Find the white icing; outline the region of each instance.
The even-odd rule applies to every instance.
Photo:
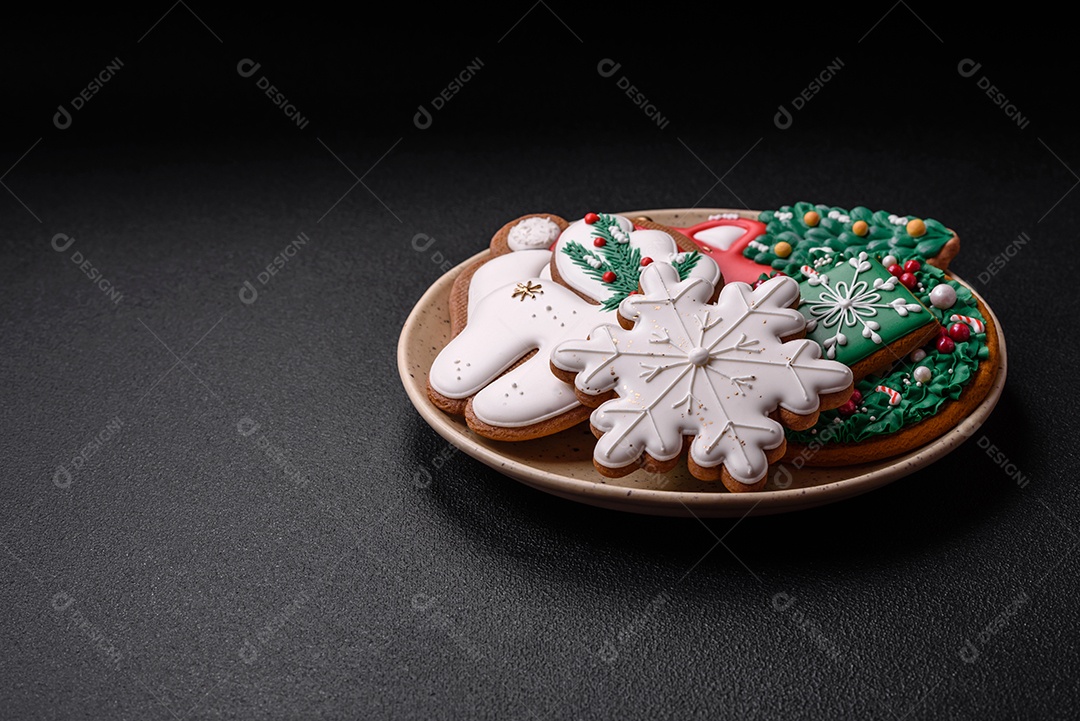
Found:
[[[475,271],[470,282],[468,293],[468,317],[471,319],[476,303],[497,288],[504,287],[509,280],[515,278],[534,278],[550,265],[551,252],[547,250],[525,250],[519,252],[507,253],[491,259]]]
[[[625,244],[629,242],[629,233],[620,227],[611,227],[610,232],[617,243]]]
[[[479,419],[491,425],[510,428],[526,426],[561,415],[579,405],[572,388],[552,374],[549,365],[550,350],[558,343],[569,338],[586,336],[591,328],[611,316],[566,288],[543,277],[521,278],[495,289],[479,300],[471,310],[466,328],[439,353],[430,371],[429,381],[433,389],[448,398],[461,399],[473,396],[473,411]],[[541,288],[523,297],[513,297],[517,287],[531,283]],[[504,371],[535,348],[538,352],[526,362],[503,376]]]
[[[591,416],[592,425],[604,432],[594,450],[594,459],[603,466],[617,468],[633,464],[645,451],[658,460],[671,460],[681,453],[684,435],[695,435],[689,452],[696,463],[706,468],[724,464],[729,474],[746,485],[758,482],[767,470],[766,450],[777,448],[785,440],[781,425],[767,416],[779,406],[800,415],[818,411],[820,394],[841,391],[852,383],[851,369],[837,362],[821,360],[819,345],[805,339],[782,343],[779,338],[801,331],[806,324],[802,314],[790,307],[799,297],[799,285],[789,277],[777,277],[754,289],[742,282],[725,285],[716,304],[707,303],[714,288],[696,277],[679,282],[677,271],[667,263],[653,262],[639,277],[644,293],[627,297],[620,306],[620,315],[637,320],[632,331],[610,323],[593,329],[588,339],[561,343],[550,356],[556,367],[577,372],[576,385],[581,391],[595,395],[614,389],[619,397],[598,407]]]
[[[694,240],[703,242],[711,247],[724,251],[729,250],[733,243],[745,234],[746,230],[742,227],[729,225],[728,226],[720,225],[697,232],[694,236]]]
[[[609,287],[601,281],[587,274],[564,250],[569,243],[576,242],[596,256],[600,254],[593,243],[592,226],[580,220],[571,224],[560,236],[554,250],[556,267],[560,278],[566,285],[598,301],[606,300],[611,294]],[[623,216],[615,216],[619,232],[624,233],[632,246],[640,249],[642,258],[648,257],[654,260],[665,260],[681,250],[671,236],[661,231],[648,229],[634,230],[632,222]],[[688,277],[700,278],[715,286],[721,278],[719,267],[713,259],[701,253],[698,260]]]
[[[508,247],[513,251],[521,251],[535,249],[548,249],[557,238],[560,232],[560,226],[547,217],[534,216],[522,220],[510,229],[507,236]]]

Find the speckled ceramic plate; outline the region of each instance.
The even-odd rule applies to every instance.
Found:
[[[398,344],[398,369],[408,396],[426,422],[449,443],[505,475],[540,490],[575,501],[617,510],[656,515],[718,517],[772,514],[808,508],[863,494],[917,471],[955,449],[981,426],[999,400],[1006,377],[1006,346],[997,317],[986,304],[999,339],[998,374],[985,399],[956,427],[916,451],[881,462],[834,468],[805,468],[785,474],[772,474],[765,492],[732,494],[719,483],[702,483],[690,475],[684,464],[669,474],[650,474],[644,469],[619,479],[602,478],[591,465],[594,440],[587,423],[547,438],[515,443],[492,441],[470,432],[463,418],[442,413],[427,400],[426,377],[435,357],[451,338],[447,306],[453,280],[463,268],[487,255],[486,249],[440,277],[419,300],[405,323]],[[672,209],[624,212],[629,217],[645,215],[660,223],[686,227],[706,220],[709,213],[736,212],[726,209]]]

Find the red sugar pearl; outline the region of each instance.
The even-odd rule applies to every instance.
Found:
[[[909,272],[904,272],[898,278],[900,283],[909,289],[914,289],[918,282],[916,276]]]
[[[899,277],[903,274],[904,270],[899,264],[895,264],[888,266],[887,270],[890,274],[894,276]]]
[[[903,270],[909,273],[914,273],[921,269],[921,263],[918,261],[913,259],[907,261],[903,266]]]
[[[938,339],[936,346],[938,351],[942,353],[952,353],[955,349],[955,343],[953,339],[947,336],[943,336]]]
[[[643,257],[640,262],[640,265],[643,267],[647,266],[654,262],[652,258],[648,257]]]
[[[607,271],[602,275],[602,280],[606,283],[611,283],[615,281],[617,276],[613,271]]]
[[[606,245],[606,241],[603,237],[598,237],[593,239],[593,243],[595,247],[603,247]]]
[[[841,416],[847,417],[853,415],[856,411],[856,404],[850,400],[849,400],[837,408],[838,412]]]
[[[951,339],[957,342],[964,342],[969,340],[971,334],[969,326],[963,323],[953,323],[948,330],[948,334]]]
[[[855,405],[861,404],[863,397],[860,391],[854,390],[849,400]]]
[[[590,225],[595,224],[599,220],[599,216],[595,213],[589,212],[584,217],[584,222]]]

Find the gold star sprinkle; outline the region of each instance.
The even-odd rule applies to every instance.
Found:
[[[530,280],[516,285],[511,298],[520,298],[521,301],[524,301],[526,297],[533,298],[538,294],[543,294],[542,285],[538,283],[534,285]]]

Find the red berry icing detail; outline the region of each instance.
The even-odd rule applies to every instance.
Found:
[[[595,247],[602,247],[606,245],[606,241],[603,237],[598,237],[593,239],[593,243]]]
[[[948,334],[951,339],[957,342],[964,342],[969,340],[971,334],[969,326],[963,323],[953,323],[948,330]]]
[[[856,411],[856,404],[850,400],[849,400],[837,408],[838,412],[841,416],[847,417],[853,415]]]
[[[909,273],[914,273],[921,269],[921,265],[919,261],[913,259],[907,261],[903,266],[903,270]]]
[[[602,275],[602,280],[606,283],[611,283],[615,281],[617,276],[613,271],[607,271]]]
[[[899,282],[907,288],[911,289],[915,288],[918,282],[914,274],[906,272],[899,275]]]
[[[857,406],[863,401],[863,397],[860,391],[854,390],[850,398],[850,402]]]
[[[589,212],[584,217],[584,222],[590,225],[595,224],[599,220],[599,216],[595,213]]]
[[[752,289],[756,289],[762,285],[765,281],[762,279],[757,279],[752,285]]]
[[[955,343],[952,338],[945,336],[938,339],[936,346],[938,351],[942,353],[952,353],[955,349]]]
[[[640,262],[640,265],[643,267],[647,266],[653,263],[653,259],[649,257],[643,257]]]
[[[894,276],[898,277],[903,274],[904,270],[901,266],[897,264],[893,264],[887,268],[888,272]]]

